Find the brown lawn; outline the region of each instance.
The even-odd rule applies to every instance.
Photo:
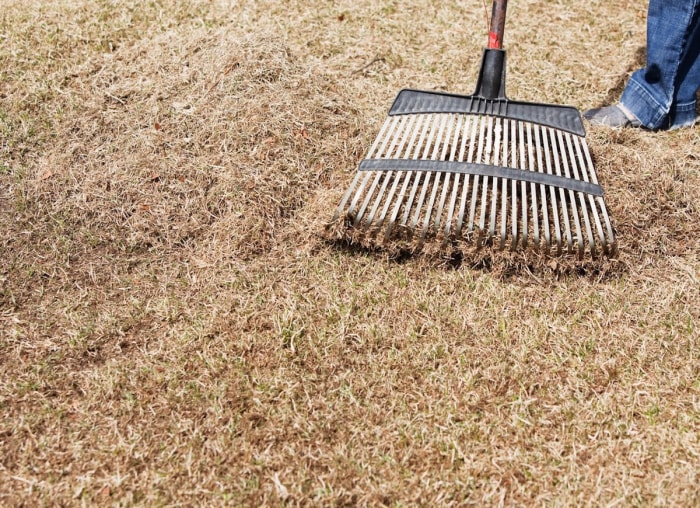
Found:
[[[72,1],[0,1],[0,505],[74,505],[542,505],[696,505],[700,503],[700,240],[700,131],[696,128],[672,132],[617,131],[589,127],[587,136],[619,242],[619,257],[588,262],[490,251],[477,262],[466,256],[396,252],[329,240],[324,228],[399,89],[406,87],[471,93],[487,31],[481,2],[383,1]],[[588,108],[617,100],[628,75],[644,61],[646,2],[512,1],[504,40],[509,53],[508,93],[513,98]]]

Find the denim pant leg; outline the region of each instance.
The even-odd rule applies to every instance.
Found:
[[[695,121],[696,103],[697,92],[700,87],[700,5],[696,5],[694,16],[689,30],[684,54],[679,67],[677,78],[676,96],[669,115],[669,122],[671,127],[678,127],[691,124]]]
[[[696,93],[700,85],[700,0],[650,0],[647,24],[647,61],[646,68],[638,70],[632,75],[622,96],[621,103],[637,116],[644,126],[652,129],[674,127],[690,124],[695,120]]]

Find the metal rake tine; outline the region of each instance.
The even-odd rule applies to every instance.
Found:
[[[414,175],[416,180],[420,177],[419,173],[414,174],[414,172],[406,172],[401,189],[385,232],[385,238],[389,239],[397,217],[403,203],[403,200],[409,184]],[[415,147],[413,155],[414,160],[419,157],[425,138],[431,125],[432,115],[430,115],[425,117],[418,142]]]
[[[457,174],[454,181],[452,193],[449,206],[448,207],[448,216],[446,221],[444,233],[446,238],[448,238],[450,234],[457,198],[459,188],[459,184],[461,179],[461,175]],[[458,132],[460,132],[461,138],[459,153],[456,159],[461,163],[464,159],[464,155],[466,147],[467,135],[471,121],[471,116],[460,116],[460,119],[464,118],[465,120],[463,124],[459,127]]]
[[[421,228],[419,244],[420,245],[424,242],[427,232],[431,215],[432,208],[443,174],[444,173],[438,172],[433,175],[434,179],[433,178],[432,190],[425,208],[425,216]],[[421,200],[416,212],[416,221],[419,216],[419,212],[422,208],[423,201],[422,200],[429,186],[425,185],[421,196]]]
[[[591,228],[589,215],[587,210],[585,197],[582,192],[577,192],[581,206],[581,210],[587,235],[592,256],[595,257],[596,254],[595,249],[595,242],[593,237],[593,233]],[[566,133],[566,140],[571,160],[571,166],[576,180],[581,180],[579,174],[577,160],[575,152],[573,151],[571,139],[571,134]]]
[[[337,208],[331,220],[333,222],[337,221],[349,198],[356,186],[361,177],[361,172],[357,171],[350,185],[343,196],[340,204]]]
[[[539,247],[540,242],[539,233],[539,217],[537,201],[537,188],[535,183],[531,182],[530,184],[531,204],[533,231],[533,243],[535,247]],[[532,124],[528,122],[526,131],[527,135],[528,171],[535,172],[534,161],[534,155],[532,135]]]
[[[421,243],[424,241],[427,233],[435,201],[440,184],[441,179],[443,179],[442,188],[443,186],[443,197],[449,183],[449,173],[437,173],[435,176],[435,180],[429,201],[427,207],[421,233]],[[447,151],[450,146],[449,142],[452,132],[454,124],[454,117],[450,115],[446,117],[447,130],[444,135],[441,152],[438,160],[442,161],[446,160]]]
[[[500,249],[504,249],[507,236],[507,211],[508,197],[507,193],[508,183],[508,179],[504,178],[502,181],[501,212],[501,230]],[[503,134],[504,138],[503,143],[504,150],[503,161],[503,165],[507,167],[511,167],[508,162],[509,148],[512,152],[511,157],[512,164],[515,165],[515,155],[509,139],[509,126],[511,122],[504,118],[504,125]]]
[[[456,232],[458,236],[461,234],[466,206],[466,199],[470,184],[470,175],[467,174],[463,185],[460,203],[460,209],[457,220]],[[473,162],[474,143],[476,138],[478,120],[475,120],[472,124],[472,126],[469,143],[469,149],[467,158],[467,162]]]
[[[554,228],[557,247],[556,251],[558,255],[561,254],[562,248],[562,243],[561,228],[559,220],[559,211],[557,203],[556,193],[554,187],[550,185],[549,189],[550,193],[550,198],[552,205],[552,217],[554,224]],[[544,148],[545,146],[544,152],[547,171],[548,174],[553,174],[552,167],[551,153],[550,153],[552,146],[548,139],[548,130],[543,128],[541,132]]]
[[[568,191],[569,199],[569,203],[576,230],[578,249],[579,247],[579,256],[583,255],[585,247],[584,248],[583,237],[579,218],[578,209],[576,205],[576,200],[574,191],[570,190]],[[566,148],[564,144],[563,136],[561,131],[557,131],[557,139],[563,167],[564,173],[567,178],[571,178]]]
[[[569,219],[569,212],[566,201],[566,194],[563,188],[559,187],[559,193],[562,215],[564,221],[567,245],[567,253],[573,253],[573,240],[571,227],[571,223]],[[561,165],[562,156],[559,152],[558,147],[558,142],[557,137],[553,129],[549,128],[551,146],[553,157],[555,172],[557,176],[563,176]]]
[[[549,218],[547,194],[545,186],[546,185],[540,184],[540,191],[543,228],[543,232],[545,240],[544,245],[545,250],[548,251],[551,245],[551,238]],[[534,127],[534,137],[537,159],[537,168],[540,173],[544,173],[543,164],[541,128],[536,124]]]
[[[399,153],[405,147],[404,159],[408,158],[411,152],[411,148],[419,132],[423,117],[423,115],[411,115],[411,122],[406,132],[406,133],[411,132],[411,140],[405,145],[401,141],[402,145],[398,148]],[[401,180],[401,173],[397,172],[393,180],[394,180],[381,212],[377,221],[377,227],[381,227],[391,204],[397,189]],[[372,217],[374,217],[376,210],[372,209]],[[377,202],[376,207],[379,202]]]
[[[616,243],[610,220],[603,197],[597,197],[597,201],[600,207],[606,227],[607,235],[610,241],[606,244],[609,250],[607,252],[610,256],[615,255],[616,251]],[[581,138],[581,142],[582,148],[587,162],[590,174],[591,180],[594,184],[598,184],[598,180],[587,144],[585,138]]]
[[[378,193],[371,210],[367,219],[367,224],[371,225],[374,220],[374,217],[385,195],[386,189],[390,181],[395,182],[391,189],[395,190],[399,179],[396,177],[392,177],[395,173],[393,171],[389,171],[383,181],[382,186]],[[391,148],[389,152],[385,154],[388,157],[392,156],[395,148],[397,156],[400,156],[410,133],[413,128],[413,124],[416,118],[416,115],[409,115],[407,120],[402,127],[403,134],[400,143],[394,147]],[[393,192],[386,198],[387,202],[391,202],[391,197],[393,196]],[[381,226],[381,221],[376,225]]]
[[[450,173],[447,173],[443,187],[443,190],[439,201],[437,213],[435,219],[434,226],[436,233],[439,231],[441,219],[443,214],[444,206],[452,178]],[[456,125],[454,129],[454,133],[448,160],[453,161],[455,160],[455,156],[457,152],[457,147],[463,115],[456,115]],[[458,175],[454,175],[454,179],[453,188],[457,182]]]
[[[400,118],[398,125],[395,125],[391,132],[391,136],[387,136],[381,146],[377,151],[372,158],[390,158],[393,150],[401,136],[408,118],[404,116]],[[356,227],[361,221],[379,182],[385,176],[385,184],[391,176],[391,172],[385,173],[381,171],[377,171],[376,176],[366,195],[366,197],[363,203],[355,217],[354,224]],[[381,198],[381,192],[377,197],[379,201]]]
[[[434,175],[432,171],[427,171],[423,184],[410,229],[413,231],[418,223],[419,218],[422,211],[425,198],[427,192],[432,178],[434,176],[433,188],[436,189],[436,187],[439,183],[440,173]],[[437,160],[439,151],[441,144],[447,121],[447,115],[441,115],[442,119],[437,136],[434,142],[431,156],[431,160]]]
[[[511,230],[512,234],[511,243],[511,249],[515,250],[519,238],[517,196],[517,183],[515,180],[511,180]],[[518,167],[518,159],[522,157],[518,148],[517,126],[521,123],[518,121],[511,121],[511,138],[513,158],[512,161],[514,169]]]
[[[406,226],[408,222],[418,188],[422,179],[426,180],[422,177],[427,177],[427,173],[417,172],[416,176],[414,180],[408,200],[406,203],[403,217],[401,221],[401,226]],[[439,119],[441,115],[436,115],[431,118],[431,122],[427,140],[426,140],[422,156],[420,159],[427,159],[435,134],[435,124]]]
[[[394,171],[390,171],[386,173],[384,180],[383,178],[381,187],[377,193],[374,203],[365,221],[366,225],[370,228],[373,224],[374,218],[376,214],[378,208],[386,194],[386,190],[390,182],[397,182],[398,178],[394,177]]]
[[[391,125],[387,132],[387,136],[383,138],[378,136],[368,153],[368,158],[370,158],[376,149],[380,139],[383,139],[382,147],[380,150],[382,152],[400,120],[398,117],[393,117]],[[367,173],[356,193],[347,212],[348,216],[352,216],[355,208],[365,188],[371,177],[372,172],[367,170]]]
[[[403,202],[403,199],[413,176],[418,177],[418,175],[413,172],[406,172],[403,179],[403,183],[401,187],[399,194],[394,204],[394,208],[388,222],[385,232],[385,237],[387,240],[389,239],[398,214]]]
[[[363,216],[381,178],[387,175],[381,171],[377,171],[374,179],[358,212],[355,216],[353,223],[354,226],[358,226],[362,220]]]
[[[361,177],[361,172],[358,171],[343,197],[332,219],[333,223],[337,220],[356,186]],[[380,140],[392,122],[392,118],[388,117],[383,124],[368,153],[373,153]]]
[[[528,242],[528,228],[527,195],[527,184],[523,180],[521,183],[521,194],[522,216],[522,246],[525,248]],[[526,157],[524,126],[524,122],[519,122],[520,159],[520,169],[527,170]]]
[[[476,174],[474,177],[474,182],[472,188],[472,193],[470,207],[470,211],[468,229],[469,233],[473,232],[478,194],[480,177]],[[482,117],[480,123],[480,127],[478,148],[476,160],[477,163],[481,163],[484,151],[484,143],[486,124],[486,117]],[[487,118],[492,119],[492,116]]]
[[[485,225],[487,205],[488,187],[489,180],[488,177],[483,177],[482,184],[481,209],[480,212],[479,227],[477,243],[478,246],[482,246],[485,242],[484,238],[486,226]],[[484,162],[491,165],[493,152],[497,151],[497,147],[494,151],[492,135],[493,131],[493,116],[488,116],[488,134],[486,138],[486,143],[484,157]]]
[[[347,217],[354,217],[354,212],[358,202],[364,191],[364,190],[372,176],[372,172],[367,171],[359,186],[353,198],[347,211]]]
[[[498,188],[499,178],[493,176],[492,183],[492,192],[491,211],[489,225],[489,238],[493,238],[495,235],[496,217],[498,196]],[[502,127],[502,120],[497,117],[495,131],[496,135],[494,153],[494,165],[498,167],[501,162],[499,157],[501,141]]]
[[[445,203],[448,192],[451,186],[456,179],[457,175],[452,176],[450,173],[446,173],[442,191],[438,202],[437,209],[433,226],[436,233],[438,232],[441,224],[444,208]]]
[[[595,201],[594,196],[589,194],[588,197],[591,211],[592,210],[597,232],[602,248],[605,253],[608,253],[608,251],[605,237]],[[574,137],[573,139],[580,166],[581,171],[584,181],[589,182],[593,180],[593,178],[589,178],[588,174],[593,165],[591,163],[587,168],[587,162],[590,162],[590,157],[587,161],[584,157],[578,137]]]
[[[377,151],[373,158],[378,159],[391,157],[397,142],[401,139],[401,135],[405,130],[405,125],[408,121],[408,117],[401,117],[397,125],[393,126],[389,136],[385,140]],[[384,178],[384,184],[381,189],[386,188],[386,184],[391,177],[391,171],[385,173],[382,171],[377,171],[377,173],[357,214],[352,224],[356,226],[361,223],[368,206],[380,181]],[[382,193],[377,194],[377,201],[381,201]],[[372,222],[371,217],[367,224]]]

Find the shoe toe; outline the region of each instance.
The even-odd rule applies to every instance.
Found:
[[[641,125],[636,119],[630,119],[620,107],[616,105],[599,108],[595,108],[587,111],[582,116],[594,125],[601,125],[613,128],[638,127]]]

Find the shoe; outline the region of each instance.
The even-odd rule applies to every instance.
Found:
[[[592,125],[601,125],[613,128],[638,128],[642,127],[641,122],[626,108],[620,104],[588,110],[583,115]]]

